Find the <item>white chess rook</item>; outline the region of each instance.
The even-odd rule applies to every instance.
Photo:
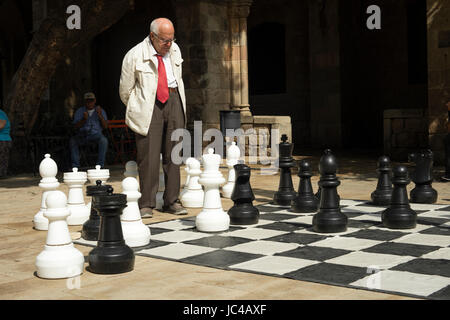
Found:
[[[46,208],[46,200],[48,193],[55,190],[59,187],[59,183],[56,177],[58,171],[56,163],[51,157],[50,154],[45,154],[44,158],[41,162],[39,167],[39,171],[42,178],[38,186],[44,190],[42,195],[41,204],[40,210],[36,214],[33,219],[33,223],[34,229],[39,230],[48,230],[48,219],[44,215]]]
[[[49,279],[54,279],[74,277],[79,275],[83,272],[84,258],[83,254],[77,249],[73,245],[66,220],[69,215],[69,211],[67,207],[67,199],[64,193],[60,191],[53,191],[48,194],[46,201],[46,209],[43,215],[48,219],[49,223],[46,244],[43,251],[36,257],[36,271],[38,277]]]
[[[189,176],[189,180],[186,192],[182,194],[180,200],[183,206],[187,208],[200,208],[203,206],[204,198],[204,192],[201,186],[198,181],[201,173],[200,167],[200,163],[197,159],[193,158],[189,158],[186,162],[187,167],[185,168]]]
[[[96,164],[95,169],[91,169],[87,170],[87,179],[89,180],[90,184],[95,185],[97,180],[101,180],[102,181],[102,185],[106,184],[107,180],[109,179],[110,175],[109,169],[101,169],[101,165],[97,165]],[[91,201],[88,201],[90,202],[86,205],[89,211],[91,210]]]
[[[231,145],[227,148],[227,158],[226,163],[228,167],[228,179],[227,184],[225,184],[222,188],[222,196],[225,198],[231,198],[231,195],[233,191],[236,177],[234,166],[238,163],[240,156],[240,150],[235,141],[233,141]]]
[[[225,180],[219,169],[221,161],[221,156],[218,154],[214,154],[214,149],[208,149],[208,154],[204,154],[202,158],[205,170],[202,173],[198,182],[205,187],[203,209],[196,218],[196,224],[197,230],[204,232],[215,232],[228,230],[230,222],[230,218],[228,214],[222,210],[222,206],[219,189],[220,185],[224,184]]]
[[[122,230],[125,242],[129,247],[138,247],[147,245],[150,241],[150,229],[142,221],[137,200],[141,197],[141,193],[138,190],[138,180],[132,177],[127,177],[122,182],[122,193],[127,196],[127,205],[122,212],[121,219]]]
[[[68,225],[81,225],[89,219],[90,209],[86,205],[84,201],[83,190],[83,186],[87,180],[87,172],[78,172],[78,168],[73,168],[73,171],[64,173],[64,183],[69,186],[68,202],[68,206],[70,214],[67,219]]]
[[[164,203],[163,196],[165,190],[165,186],[164,173],[162,165],[162,154],[160,154],[160,159],[159,178],[159,184],[158,191],[156,195],[156,209],[161,211]]]

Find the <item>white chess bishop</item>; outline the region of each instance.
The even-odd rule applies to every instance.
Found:
[[[96,185],[96,181],[99,180],[102,182],[102,185],[106,184],[107,180],[109,179],[110,175],[109,169],[101,169],[101,165],[97,165],[96,164],[95,169],[91,169],[87,170],[87,178],[92,185]],[[89,211],[91,210],[91,201],[86,205]]]
[[[226,163],[228,167],[228,180],[226,184],[222,187],[222,196],[225,198],[231,198],[231,195],[233,191],[236,178],[236,175],[234,167],[238,162],[240,157],[240,150],[235,141],[233,141],[231,145],[227,148],[227,158]]]
[[[83,254],[77,249],[73,245],[66,220],[70,213],[67,206],[67,198],[63,192],[59,191],[51,191],[46,198],[46,208],[44,215],[49,221],[48,231],[45,248],[36,258],[35,266],[38,277],[49,279],[54,279],[74,277],[79,275],[83,272],[84,260]]]
[[[87,180],[87,173],[85,172],[78,171],[78,168],[73,168],[72,172],[68,172],[64,173],[63,179],[65,184],[69,186],[68,202],[67,204],[70,214],[67,218],[68,225],[81,225],[89,219],[90,209],[86,205],[84,201],[83,190],[83,186]]]
[[[162,165],[162,154],[160,154],[160,158],[159,177],[159,184],[158,191],[156,195],[156,207],[154,207],[158,210],[162,210],[163,204],[164,204],[163,195],[165,190],[165,186],[164,173]]]
[[[185,171],[186,170],[189,177],[187,184],[187,188],[185,192],[181,195],[180,200],[183,206],[187,208],[200,208],[203,206],[204,198],[204,192],[202,187],[198,182],[200,174],[201,174],[200,163],[197,159],[193,158],[187,158]]]
[[[150,241],[150,230],[142,221],[137,200],[141,197],[141,193],[138,190],[138,180],[132,177],[127,177],[122,182],[122,194],[127,195],[127,207],[124,208],[121,217],[121,223],[124,239],[127,245],[131,247],[138,247],[147,245]]]
[[[41,162],[39,167],[39,171],[42,178],[38,186],[44,190],[42,195],[41,204],[40,210],[36,214],[33,219],[33,223],[34,229],[39,230],[48,230],[48,219],[44,215],[46,208],[46,198],[49,193],[50,192],[55,190],[59,187],[59,183],[56,177],[58,170],[56,162],[52,159],[50,154],[45,154],[44,158]]]
[[[203,208],[196,218],[196,224],[197,230],[204,232],[215,232],[228,230],[230,222],[230,216],[223,210],[220,196],[219,187],[225,183],[225,179],[219,170],[219,168],[221,161],[221,157],[219,154],[215,154],[213,149],[209,148],[207,154],[202,155],[202,161],[204,166],[204,170],[201,174],[198,182],[205,187]]]

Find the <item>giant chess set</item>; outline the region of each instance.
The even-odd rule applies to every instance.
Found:
[[[48,279],[73,277],[85,273],[83,256],[72,243],[94,247],[89,253],[86,271],[101,274],[127,273],[134,269],[135,255],[152,257],[229,270],[234,270],[287,278],[430,299],[450,299],[450,205],[436,204],[438,196],[432,185],[433,154],[429,149],[410,155],[409,160],[417,165],[411,176],[405,166],[391,167],[388,156],[381,156],[378,161],[378,181],[370,201],[341,199],[339,195],[338,161],[330,149],[325,150],[319,164],[320,180],[315,194],[311,182],[312,170],[310,162],[305,159],[298,162],[299,187],[296,192],[292,182],[291,169],[297,164],[292,156],[292,145],[284,134],[279,145],[280,182],[271,202],[254,205],[255,197],[250,184],[252,169],[240,160],[239,149],[233,141],[227,148],[228,178],[220,172],[221,156],[210,149],[199,159],[189,158],[184,162],[187,178],[179,198],[185,208],[202,208],[197,216],[144,225],[137,202],[140,197],[137,165],[133,162],[127,163],[121,193],[116,193],[108,183],[109,170],[98,167],[86,172],[73,171],[64,174],[64,181],[69,187],[68,197],[58,189],[57,164],[46,154],[40,166],[42,197],[41,207],[33,220],[35,230],[48,230],[47,242],[36,260],[37,276]],[[72,242],[67,225],[80,225],[81,238]],[[232,199],[234,205],[226,212],[222,206],[221,197]],[[86,205],[83,193],[83,186],[87,180],[86,195],[92,199]],[[406,187],[412,180],[415,184],[409,195]],[[158,192],[164,193],[163,178]]]

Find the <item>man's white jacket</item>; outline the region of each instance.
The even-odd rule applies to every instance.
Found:
[[[126,113],[125,117],[126,123],[133,131],[141,135],[146,136],[149,129],[155,103],[158,78],[158,73],[157,69],[158,63],[157,57],[150,52],[150,40],[147,36],[145,40],[133,47],[125,56],[123,60],[120,80],[119,93],[121,100],[126,106]],[[185,117],[186,120],[186,103],[184,87],[182,79],[182,59],[180,50],[176,43],[172,43],[170,50],[171,65],[176,79]]]

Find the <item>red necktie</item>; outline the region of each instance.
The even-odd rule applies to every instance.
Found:
[[[161,55],[157,55],[158,61],[158,80],[157,91],[156,95],[158,100],[163,103],[167,101],[169,97],[169,93],[167,77],[164,63]]]

